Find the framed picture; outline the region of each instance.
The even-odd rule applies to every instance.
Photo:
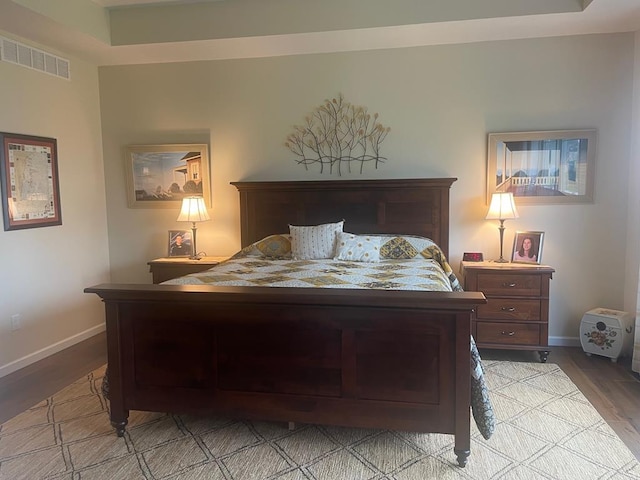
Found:
[[[511,259],[511,262],[516,263],[531,263],[540,264],[541,262],[544,232],[536,231],[518,231],[515,236]]]
[[[58,225],[62,225],[58,172],[57,145],[56,139],[50,138],[0,132],[0,173],[4,231]]]
[[[178,145],[134,145],[126,147],[126,166],[128,205],[131,208],[180,208],[183,196],[191,195],[202,195],[208,208],[211,207],[208,149],[205,144],[180,144]]]
[[[488,134],[487,187],[487,205],[493,192],[512,192],[518,205],[527,204],[593,203],[593,193],[596,147],[596,130],[566,130],[558,131],[496,133]]]
[[[191,231],[187,230],[169,230],[168,247],[168,257],[187,257],[191,255],[192,249]]]

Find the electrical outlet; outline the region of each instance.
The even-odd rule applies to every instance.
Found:
[[[11,316],[11,327],[12,331],[14,331],[18,330],[22,327],[21,320],[21,315],[19,314],[15,314]]]

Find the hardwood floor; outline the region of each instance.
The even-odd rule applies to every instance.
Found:
[[[618,363],[611,362],[608,358],[596,356],[587,357],[581,348],[551,347],[548,362],[558,364],[578,387],[640,461],[640,377],[631,371],[630,359],[620,359]],[[106,363],[106,335],[102,333],[0,379],[0,424],[58,391],[75,380]],[[537,352],[499,350],[481,350],[481,357],[486,358],[515,361],[538,362]]]
[[[104,332],[10,374],[0,378],[0,424],[47,398],[79,378],[105,364],[107,360],[106,349],[106,336]]]

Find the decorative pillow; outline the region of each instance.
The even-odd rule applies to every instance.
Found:
[[[335,260],[344,260],[366,262],[380,262],[380,237],[370,236],[365,235],[361,236],[349,233],[342,232],[337,234],[336,249],[336,253]]]
[[[297,226],[289,225],[291,240],[291,245],[292,255],[294,259],[322,259],[333,258],[335,249],[336,235],[343,230],[344,220],[339,222],[314,226]]]
[[[383,258],[394,259],[411,259],[419,254],[419,250],[416,249],[408,239],[401,237],[395,237],[385,242],[381,248],[381,255]]]
[[[268,257],[285,257],[291,255],[291,245],[290,236],[278,234],[268,236],[256,243],[256,248],[264,255]]]

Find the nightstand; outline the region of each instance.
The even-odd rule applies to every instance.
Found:
[[[153,283],[156,284],[181,276],[206,270],[228,259],[230,257],[208,257],[204,256],[199,260],[193,260],[186,257],[165,257],[152,260],[148,263],[153,279]]]
[[[478,307],[476,318],[472,325],[472,333],[479,348],[526,350],[538,350],[541,362],[546,362],[549,353],[548,344],[549,292],[550,281],[555,270],[551,266],[524,263],[472,262],[462,261],[460,268],[463,288],[468,291],[481,291],[487,299],[487,303]]]

